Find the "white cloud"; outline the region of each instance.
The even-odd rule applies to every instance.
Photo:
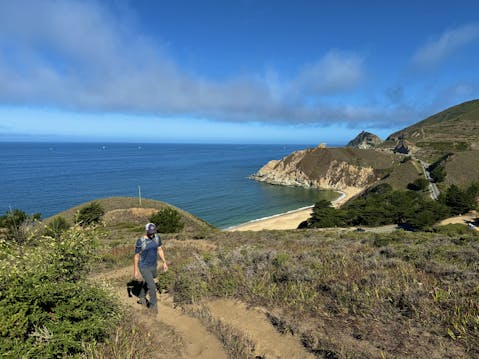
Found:
[[[359,54],[331,50],[316,61],[302,68],[286,82],[273,68],[262,74],[251,74],[219,82],[186,71],[178,66],[162,45],[138,31],[138,26],[127,19],[115,16],[100,2],[65,0],[51,1],[17,0],[10,2],[0,2],[0,104],[49,106],[73,111],[124,112],[166,115],[170,117],[182,116],[234,122],[249,121],[264,122],[315,123],[329,125],[343,123],[353,125],[397,126],[396,118],[407,115],[404,110],[386,109],[380,104],[372,105],[365,104],[345,105],[348,97],[355,98],[366,76],[364,60]],[[405,122],[411,118],[400,117]],[[346,95],[345,100],[338,95]]]
[[[421,67],[425,67],[437,64],[449,56],[462,47],[479,40],[479,24],[469,24],[444,32],[437,40],[429,42],[418,50],[413,57],[413,62]]]
[[[364,77],[363,59],[355,54],[349,54],[336,51],[332,51],[327,54],[319,61],[311,65],[306,66],[299,75],[297,82],[297,86],[313,93],[322,94],[327,94],[346,91],[353,89],[360,84]]]

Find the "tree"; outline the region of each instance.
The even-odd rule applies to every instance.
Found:
[[[419,178],[407,185],[407,188],[414,191],[421,191],[425,190],[429,186],[429,182],[424,178]]]
[[[446,192],[445,199],[445,204],[451,208],[452,215],[458,215],[463,214],[468,212],[476,207],[476,202],[474,194],[474,189],[467,191],[461,190],[457,185],[451,185]]]
[[[155,213],[150,216],[149,221],[155,224],[157,227],[158,232],[163,233],[175,233],[181,231],[184,227],[184,223],[182,222],[182,218],[178,211],[169,207],[167,207]]]
[[[316,202],[314,207],[312,213],[311,217],[307,221],[307,228],[325,228],[343,226],[345,225],[345,222],[341,212],[331,207],[331,202],[325,200],[321,200]]]
[[[100,203],[94,201],[78,210],[74,217],[74,222],[81,225],[83,227],[98,223],[100,222],[102,217],[104,214],[104,210]]]
[[[444,167],[438,165],[431,170],[430,175],[434,182],[439,183],[439,182],[443,182],[446,176],[446,172],[444,168]]]

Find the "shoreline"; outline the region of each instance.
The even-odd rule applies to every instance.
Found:
[[[250,231],[273,230],[277,230],[296,229],[300,223],[306,220],[310,217],[314,205],[303,207],[285,212],[266,217],[256,219],[237,225],[223,229],[223,231]],[[348,189],[334,190],[340,194],[340,196],[332,202],[333,207],[338,208],[345,202],[360,192],[360,190],[351,188],[346,188]]]

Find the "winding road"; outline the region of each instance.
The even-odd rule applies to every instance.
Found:
[[[425,175],[425,178],[428,180],[429,184],[430,193],[431,197],[433,200],[437,200],[440,192],[436,184],[433,180],[430,175],[430,173],[428,170],[429,164],[419,159],[416,159],[420,164],[422,168]]]

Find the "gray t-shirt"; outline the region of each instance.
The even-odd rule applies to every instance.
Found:
[[[146,237],[146,248],[142,252],[142,239],[140,238],[136,243],[135,254],[140,253],[139,267],[157,267],[158,252],[158,248],[162,245],[161,239],[157,234],[156,236],[158,240],[158,244],[154,239],[150,239]]]

